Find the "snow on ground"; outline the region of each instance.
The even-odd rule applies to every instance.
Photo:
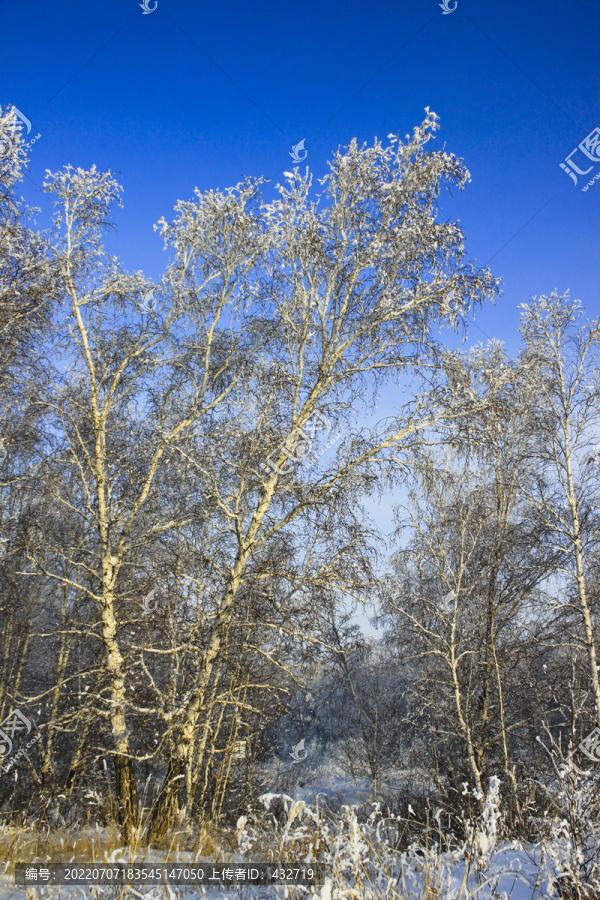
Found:
[[[499,840],[500,803],[499,780],[492,778],[481,818],[474,824],[470,839],[462,847],[453,840],[453,848],[440,850],[431,842],[426,854],[416,843],[402,853],[388,846],[379,830],[395,817],[384,817],[372,803],[372,789],[368,780],[350,782],[331,761],[314,760],[315,765],[264,773],[263,782],[274,786],[259,798],[266,811],[273,805],[278,811],[278,828],[265,817],[241,816],[237,824],[237,852],[220,848],[210,855],[179,850],[166,853],[148,849],[129,854],[124,848],[104,853],[101,848],[115,846],[107,829],[79,829],[65,843],[64,863],[82,861],[77,847],[87,844],[95,862],[127,863],[136,858],[150,864],[227,864],[263,862],[268,858],[295,865],[310,864],[315,848],[320,847],[316,861],[325,866],[324,884],[308,888],[277,885],[186,886],[76,887],[16,887],[7,862],[0,860],[0,900],[113,900],[132,900],[240,898],[244,900],[385,900],[520,900],[557,896],[549,880],[554,856],[554,874],[568,857],[568,845],[561,836],[543,859],[540,847]],[[409,779],[415,787],[422,773],[401,772],[394,777],[395,787]],[[473,860],[468,876],[465,846],[470,844]],[[9,847],[13,840],[10,829],[4,829],[3,847]],[[47,863],[51,857],[20,859],[23,863]],[[442,834],[441,818],[434,817]],[[365,812],[373,812],[365,822]]]

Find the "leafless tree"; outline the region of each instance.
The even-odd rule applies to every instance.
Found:
[[[397,628],[409,627],[402,644],[411,648],[415,666],[423,669],[423,680],[416,679],[414,691],[431,712],[431,727],[462,744],[467,773],[481,801],[484,794],[484,779],[491,758],[494,766],[501,764],[511,793],[511,811],[518,818],[521,807],[513,756],[516,734],[523,738],[522,710],[516,676],[540,634],[530,623],[539,585],[553,572],[556,560],[548,544],[548,537],[522,492],[522,483],[529,483],[536,473],[536,420],[530,415],[532,398],[528,368],[509,362],[497,343],[485,350],[475,349],[463,362],[449,360],[467,395],[475,392],[485,404],[469,415],[424,437],[420,445],[415,445],[414,473],[417,479],[411,493],[411,541],[397,555],[399,586],[388,595],[385,607],[393,612]],[[440,441],[443,453],[431,446]]]
[[[597,510],[599,463],[598,442],[600,418],[600,321],[583,322],[583,311],[580,303],[554,293],[549,297],[540,297],[523,306],[521,331],[525,341],[523,360],[529,369],[532,385],[539,393],[540,403],[536,418],[539,440],[536,450],[539,462],[538,474],[529,492],[544,525],[553,530],[556,550],[561,555],[562,563],[557,569],[567,579],[566,604],[578,610],[581,624],[580,639],[588,661],[589,684],[595,708],[595,724],[600,727],[600,694],[594,617],[590,602],[588,559],[598,549],[600,517]]]
[[[147,837],[157,841],[169,825],[179,782],[185,770],[203,711],[212,675],[253,558],[275,541],[288,540],[299,551],[303,536],[325,527],[348,535],[357,527],[352,509],[377,478],[384,478],[414,434],[440,416],[434,395],[425,406],[407,407],[396,419],[371,432],[352,429],[346,412],[365,402],[386,376],[397,376],[418,364],[436,366],[440,342],[432,335],[451,291],[462,297],[462,315],[497,289],[490,272],[477,271],[464,257],[463,238],[457,224],[435,222],[438,194],[445,181],[463,187],[468,174],[458,160],[442,152],[424,150],[436,127],[435,115],[429,114],[406,145],[393,136],[389,146],[358,147],[355,142],[336,156],[325,179],[321,210],[310,198],[311,176],[290,173],[277,201],[261,208],[264,242],[268,255],[251,290],[261,331],[270,338],[254,378],[245,383],[234,417],[218,425],[219,452],[198,462],[198,476],[220,515],[219,531],[229,537],[229,563],[223,574],[222,592],[196,686],[184,705],[173,754]],[[204,206],[185,206],[185,215],[171,226],[163,225],[164,236],[177,248],[179,268],[191,254],[201,265],[206,229],[196,227]],[[343,430],[343,440],[306,473],[293,470],[299,456],[298,444],[317,423]],[[347,571],[331,572],[330,591],[350,589],[361,580]]]

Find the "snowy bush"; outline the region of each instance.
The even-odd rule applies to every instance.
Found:
[[[285,794],[265,794],[260,798],[268,816],[243,817],[238,820],[237,837],[240,850],[254,857],[270,855],[272,860],[290,860],[299,865],[321,864],[324,868],[322,885],[310,889],[307,895],[326,900],[376,900],[400,898],[415,900],[458,900],[462,898],[504,898],[521,896],[512,889],[527,885],[528,897],[532,896],[529,887],[535,883],[535,871],[527,871],[527,859],[516,844],[499,847],[500,827],[500,780],[493,776],[480,814],[474,822],[462,822],[467,837],[459,841],[441,831],[441,810],[434,817],[434,822],[423,840],[414,840],[405,852],[398,849],[398,837],[407,823],[398,816],[383,816],[379,803],[373,804],[373,813],[364,821],[359,821],[356,806],[344,806],[339,816],[317,804],[312,807]]]
[[[544,828],[540,844],[543,862],[541,872],[550,896],[553,891],[577,900],[589,900],[600,896],[600,828],[599,815],[600,809],[599,794],[600,778],[596,771],[581,772],[570,758],[564,760],[559,757],[555,749],[553,756],[555,763],[557,778],[542,786],[548,802],[549,821]]]

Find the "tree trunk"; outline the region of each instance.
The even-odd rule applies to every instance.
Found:
[[[573,538],[576,567],[576,576],[579,606],[583,621],[590,679],[595,705],[595,724],[600,728],[600,685],[595,644],[590,611],[587,595],[584,568],[583,551],[577,499],[572,471],[570,448],[567,429],[569,424],[568,419],[565,431],[567,486],[567,497],[571,511],[573,530]]]
[[[122,830],[123,841],[127,844],[131,843],[139,824],[139,811],[133,763],[130,756],[128,735],[125,716],[125,705],[126,701],[124,663],[116,638],[116,622],[114,606],[114,596],[112,586],[104,590],[102,614],[102,635],[107,654],[107,670],[110,682],[112,731],[115,741],[114,760],[116,783],[117,818]],[[105,560],[104,565],[105,585],[113,573],[111,564]]]
[[[173,780],[184,774],[192,747],[198,721],[204,705],[214,668],[218,663],[222,643],[231,613],[231,608],[241,581],[241,577],[247,558],[247,552],[239,551],[232,571],[229,584],[221,604],[203,660],[196,688],[185,711],[185,717],[172,759],[154,810],[147,836],[147,843],[155,842],[163,835],[170,824],[173,808],[173,801],[178,785],[173,785]]]
[[[136,784],[132,761],[129,757],[119,754],[114,754],[114,761],[116,785],[118,822],[121,827],[123,841],[128,845],[132,843],[139,824],[139,811]]]
[[[450,665],[454,691],[454,695],[458,719],[466,749],[469,766],[474,783],[479,796],[478,802],[481,808],[484,798],[484,794],[482,786],[481,775],[477,763],[475,750],[472,738],[471,730],[467,720],[463,714],[460,687],[457,664],[455,656],[455,626],[453,626],[450,647]]]
[[[147,845],[160,844],[164,839],[170,827],[177,809],[177,801],[179,790],[179,786],[185,774],[186,759],[173,757],[170,762],[169,768],[153,811],[146,839]]]

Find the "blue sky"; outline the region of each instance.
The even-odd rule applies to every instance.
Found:
[[[440,116],[441,129],[435,142],[465,159],[473,178],[465,193],[444,201],[444,215],[461,219],[470,255],[504,279],[504,293],[497,305],[479,314],[470,339],[498,336],[512,353],[518,346],[518,304],[533,294],[570,288],[593,316],[600,313],[598,230],[600,181],[584,194],[558,165],[600,122],[599,5],[591,2],[531,4],[459,0],[454,13],[444,15],[437,0],[365,3],[318,2],[200,4],[185,0],[159,0],[154,13],[144,15],[137,0],[105,0],[95,3],[0,0],[3,52],[0,61],[0,104],[16,104],[42,136],[32,151],[30,177],[22,192],[33,203],[45,169],[95,165],[119,172],[125,191],[114,249],[130,270],[140,269],[157,279],[165,263],[160,240],[151,227],[163,215],[169,219],[176,199],[189,199],[194,189],[227,188],[247,174],[278,178],[293,165],[288,152],[304,137],[309,168],[320,178],[332,151],[355,137],[362,143],[398,130],[403,136],[422,120],[427,105]]]
[[[558,165],[600,122],[599,5],[588,0],[523,4],[514,0],[459,0],[453,13],[444,15],[437,0],[330,2],[195,3],[190,0],[159,0],[154,12],[144,15],[137,0],[103,0],[95,3],[0,0],[3,51],[0,60],[0,105],[15,104],[42,136],[32,150],[30,172],[21,189],[30,203],[47,203],[36,192],[46,169],[56,170],[67,164],[117,171],[125,190],[113,247],[130,271],[141,269],[150,279],[158,279],[166,262],[160,238],[151,227],[161,216],[170,217],[176,200],[192,198],[193,189],[227,188],[246,175],[280,178],[293,164],[288,153],[304,138],[308,165],[321,178],[331,153],[355,136],[361,143],[399,131],[402,136],[422,121],[426,105],[439,114],[441,127],[433,147],[443,145],[466,161],[473,180],[464,193],[444,200],[444,217],[460,218],[470,256],[503,278],[503,294],[496,305],[481,312],[470,330],[469,344],[493,336],[504,340],[509,354],[519,350],[517,305],[535,294],[570,288],[593,316],[600,314],[598,231],[600,180],[584,194]],[[587,178],[600,171],[599,161]]]

